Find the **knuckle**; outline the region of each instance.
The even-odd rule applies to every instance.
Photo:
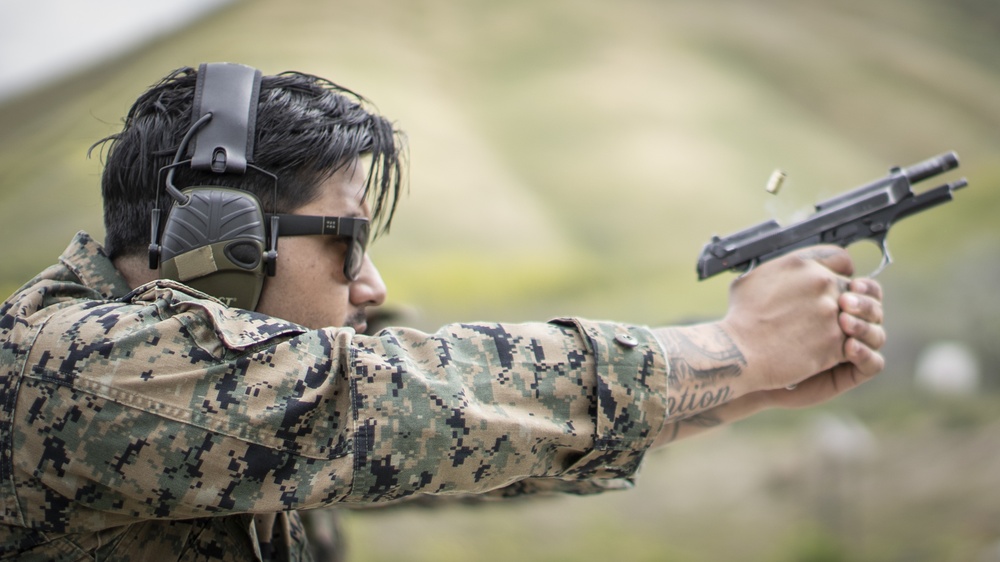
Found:
[[[781,265],[785,267],[796,271],[807,268],[812,262],[805,253],[801,252],[786,255],[780,262]]]
[[[862,318],[870,320],[873,319],[874,305],[874,301],[866,296],[859,296],[856,300],[856,308],[855,312]]]
[[[881,285],[877,281],[871,280],[866,280],[866,294],[879,301],[882,301],[883,291]]]
[[[870,350],[857,339],[851,339],[848,340],[845,346],[847,359],[859,366],[859,367],[865,365],[870,360],[869,353]]]
[[[844,313],[845,319],[845,331],[850,335],[857,337],[863,337],[867,335],[870,329],[870,325],[867,323],[851,315]]]
[[[885,331],[880,325],[871,323],[846,314],[847,318],[843,318],[845,329],[845,334],[858,340],[871,349],[881,349],[884,345],[886,341]]]
[[[845,311],[863,320],[875,323],[882,323],[882,308],[880,302],[868,296],[856,293],[853,293],[844,299]]]
[[[881,305],[878,301],[871,298],[863,298],[859,300],[859,313],[864,319],[877,324],[881,324],[883,312]]]
[[[814,268],[809,276],[808,283],[809,288],[815,295],[836,294],[838,290],[838,283],[836,277],[818,268]]]
[[[871,377],[879,373],[884,369],[885,363],[883,356],[871,348],[863,344],[859,341],[854,341],[852,345],[848,346],[848,350],[847,359],[854,364],[858,372],[865,377]]]
[[[821,298],[819,301],[819,312],[823,318],[827,318],[836,320],[839,316],[841,312],[840,306],[836,299],[828,298]]]
[[[859,294],[864,295],[876,301],[882,302],[883,293],[881,285],[876,281],[869,278],[855,280],[852,284],[850,290]]]

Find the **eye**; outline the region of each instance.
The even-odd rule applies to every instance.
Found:
[[[330,236],[329,239],[327,248],[330,256],[331,256],[331,266],[342,267],[349,253],[350,238]]]
[[[328,236],[328,244],[330,248],[334,251],[342,253],[347,249],[350,239],[345,237]]]

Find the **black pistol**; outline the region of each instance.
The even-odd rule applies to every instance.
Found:
[[[968,185],[965,178],[916,194],[912,190],[913,184],[958,167],[959,161],[956,152],[948,152],[905,168],[893,167],[887,176],[817,204],[814,213],[802,221],[783,227],[773,219],[725,237],[714,236],[703,249],[697,263],[697,272],[700,281],[726,270],[749,272],[758,264],[802,247],[818,244],[834,244],[844,247],[863,239],[870,239],[881,247],[882,261],[873,276],[882,271],[892,261],[885,241],[889,228],[898,220],[951,200],[954,191]]]

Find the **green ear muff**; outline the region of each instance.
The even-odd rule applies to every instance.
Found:
[[[200,291],[218,298],[227,305],[252,310],[256,307],[263,284],[266,236],[263,212],[255,196],[246,191],[214,187],[193,187],[182,192],[189,197],[186,203],[173,205],[168,214],[162,237],[160,271],[161,277],[178,280]]]

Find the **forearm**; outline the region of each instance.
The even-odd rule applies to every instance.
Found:
[[[720,322],[688,326],[660,328],[653,331],[667,352],[669,369],[668,383],[669,387],[668,410],[666,423],[654,443],[654,447],[666,445],[688,437],[694,436],[749,416],[763,408],[763,401],[753,394],[753,373],[748,373],[750,367],[744,354]]]
[[[680,419],[667,423],[654,442],[653,447],[660,447],[674,443],[683,439],[703,434],[714,429],[749,417],[767,408],[765,403],[758,394],[748,394],[717,407]]]
[[[748,366],[745,356],[719,322],[689,326],[660,328],[653,331],[667,352],[669,369],[668,382],[669,390],[667,424],[691,418],[735,400],[747,392],[746,373]]]

